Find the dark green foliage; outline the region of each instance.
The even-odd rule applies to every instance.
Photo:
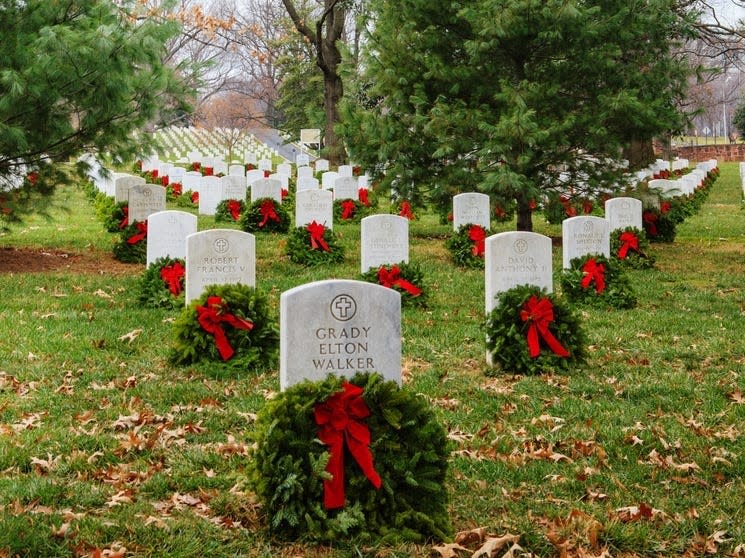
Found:
[[[575,258],[570,261],[570,268],[560,271],[560,281],[563,294],[572,302],[585,303],[600,307],[623,309],[634,308],[637,303],[637,297],[631,285],[629,278],[615,261],[599,254],[590,254],[579,258]],[[604,276],[605,288],[598,293],[594,281],[586,287],[581,286],[586,273],[582,269],[589,260],[594,260],[599,265],[604,266]]]
[[[226,304],[229,313],[252,322],[254,327],[249,331],[223,324],[223,329],[231,346],[235,352],[232,358],[224,362],[224,366],[243,371],[262,372],[277,364],[279,338],[276,319],[270,315],[270,309],[267,297],[262,293],[251,287],[240,284],[231,285],[212,285],[197,299],[192,301],[183,311],[174,323],[174,345],[169,354],[169,361],[177,365],[187,365],[206,361],[223,363],[215,344],[215,337],[203,329],[199,323],[196,307],[205,305],[208,297],[219,296]]]
[[[395,265],[399,271],[399,277],[417,287],[422,291],[416,296],[401,286],[395,284],[391,287],[401,294],[401,299],[402,305],[415,306],[426,306],[426,297],[427,293],[424,281],[424,275],[419,265],[414,263],[401,262]],[[382,284],[379,279],[379,274],[380,268],[372,268],[361,275],[361,279],[365,281],[378,284]],[[389,271],[395,266],[392,265],[384,265],[383,267]]]
[[[290,216],[286,209],[279,203],[269,198],[262,198],[257,200],[246,208],[242,213],[239,222],[241,230],[252,233],[261,232],[277,232],[284,233],[288,231],[290,226]],[[274,212],[278,218],[278,221],[271,218],[265,219],[261,209],[262,205],[268,203],[272,203]]]
[[[116,164],[122,164],[153,147],[151,138],[133,133],[163,114],[169,107],[184,106],[187,95],[178,83],[175,70],[164,65],[165,45],[178,31],[178,24],[165,18],[147,17],[127,17],[130,11],[140,9],[135,1],[114,2],[110,0],[77,0],[73,2],[52,2],[45,0],[28,0],[23,2],[3,2],[0,11],[0,43],[3,47],[0,77],[0,183],[33,171],[38,173],[38,180],[22,185],[21,190],[42,194],[51,192],[57,183],[70,183],[74,178],[54,171],[54,163],[69,160],[85,152],[105,153]],[[15,192],[11,201],[20,201],[23,192]],[[79,163],[75,168],[83,172],[86,163]],[[0,208],[5,207],[9,199],[0,199]]]
[[[358,200],[348,199],[343,200],[334,200],[333,205],[334,219],[334,223],[359,223],[360,220],[368,214],[368,208]],[[343,218],[344,211],[343,210],[345,203],[349,203],[351,202],[354,206],[352,210],[351,217]]]
[[[190,191],[192,190],[187,190],[175,199],[175,203],[178,207],[190,209],[198,209],[199,206],[198,201],[198,196],[196,196],[196,201],[194,200],[196,192]]]
[[[329,263],[338,263],[344,261],[344,249],[332,229],[326,229],[324,239],[330,249],[326,251],[320,248],[312,249],[311,242],[311,237],[306,227],[297,227],[290,231],[287,240],[287,252],[291,261],[300,264],[310,266],[319,265]]]
[[[244,200],[222,200],[217,205],[214,218],[215,218],[215,222],[226,222],[233,223],[236,221],[233,216],[228,207],[230,202],[238,202],[240,206],[239,216],[239,220],[245,211],[246,205]]]
[[[318,429],[313,416],[314,407],[342,389],[343,379],[331,376],[321,383],[304,382],[289,388],[267,403],[260,412],[253,435],[257,447],[248,463],[249,479],[262,504],[271,531],[281,538],[328,542],[354,539],[382,544],[404,541],[423,542],[431,539],[442,540],[451,537],[451,528],[447,508],[448,499],[445,484],[449,451],[444,429],[435,419],[428,402],[422,397],[375,374],[358,374],[349,382],[364,389],[363,397],[372,414],[364,421],[370,431],[374,466],[382,480],[382,487],[377,491],[362,474],[352,457],[345,457],[345,490],[347,506],[338,510],[326,510],[323,505],[323,481],[329,456],[326,446],[317,439]]]
[[[128,206],[127,202],[115,202],[114,198],[99,191],[94,200],[94,206],[97,218],[101,221],[106,231],[111,232],[116,232],[122,229],[123,220]],[[129,224],[127,220],[125,226]]]
[[[484,259],[483,255],[480,256],[474,253],[474,242],[470,237],[470,233],[472,225],[467,224],[461,226],[445,243],[452,257],[455,264],[463,267],[480,268],[484,268]]]
[[[166,267],[170,266],[177,262],[185,267],[185,261],[180,258],[163,257],[157,259],[146,268],[140,280],[140,286],[139,301],[146,305],[155,307],[176,308],[180,308],[184,306],[184,278],[181,279],[181,292],[177,295],[172,294],[168,286],[167,282],[162,279],[161,274],[161,270]]]
[[[568,306],[556,297],[535,286],[522,285],[500,293],[495,308],[490,312],[485,321],[486,345],[493,364],[507,373],[536,374],[561,370],[568,370],[579,365],[585,361],[586,339],[579,320]],[[527,335],[530,326],[529,322],[521,320],[521,312],[525,304],[533,296],[549,299],[553,306],[554,321],[549,325],[549,331],[569,353],[569,357],[558,356],[541,341],[541,352],[536,358],[530,357]]]
[[[611,255],[614,260],[621,268],[640,269],[649,269],[654,267],[656,257],[649,251],[649,242],[644,231],[633,227],[629,227],[622,229],[617,229],[612,232],[610,236],[610,247]],[[627,249],[625,258],[621,259],[619,254],[624,244],[620,239],[622,233],[633,233],[636,237],[638,241],[638,250]]]
[[[121,229],[119,240],[113,245],[113,255],[115,259],[125,263],[139,263],[144,264],[146,261],[146,255],[147,237],[141,239],[136,242],[130,242],[130,239],[134,239],[141,235],[141,231],[138,227],[139,223],[134,222]]]
[[[677,219],[673,219],[669,211],[663,212],[659,208],[654,207],[643,210],[643,225],[646,235],[650,242],[673,242],[676,235],[676,227]]]

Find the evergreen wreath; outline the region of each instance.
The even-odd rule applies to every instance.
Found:
[[[460,227],[451,237],[447,239],[445,244],[450,252],[454,262],[458,265],[463,267],[478,268],[484,269],[484,242],[489,233],[482,226],[471,224],[465,224]]]
[[[177,308],[184,306],[185,271],[185,261],[181,258],[162,257],[157,259],[147,267],[141,278],[139,299],[141,303],[156,307]]]
[[[569,301],[574,302],[588,303],[595,306],[607,308],[627,309],[635,307],[637,303],[637,298],[628,278],[614,261],[599,254],[589,254],[570,261],[570,268],[561,271],[560,280],[562,291]]]
[[[504,371],[522,374],[536,374],[558,370],[569,370],[585,361],[586,339],[578,318],[572,312],[570,308],[553,295],[534,285],[521,285],[500,293],[496,305],[485,320],[486,345],[493,364]]]
[[[377,208],[379,203],[378,197],[372,188],[358,188],[358,195],[360,203],[370,212],[373,208]]]
[[[368,213],[365,205],[360,201],[349,198],[348,199],[336,200],[333,202],[334,222],[337,223],[357,223]]]
[[[649,269],[653,267],[656,259],[654,255],[649,252],[649,242],[644,231],[634,227],[627,227],[623,229],[617,229],[612,232],[610,236],[610,244],[611,254],[614,260],[623,268],[640,269]]]
[[[175,204],[179,207],[193,209],[198,209],[199,205],[198,200],[198,193],[191,190],[187,190],[175,199]]]
[[[274,319],[270,318],[269,305],[267,297],[252,287],[241,284],[210,285],[201,296],[186,307],[174,323],[174,332],[175,342],[169,354],[169,361],[176,365],[188,365],[206,361],[222,363],[226,366],[244,371],[250,370],[262,372],[274,366],[277,362],[279,339],[278,330]],[[212,333],[205,329],[200,321],[200,317],[205,310],[213,310],[220,320],[218,326],[221,330],[233,354],[226,358],[219,347],[219,333]],[[245,320],[252,324],[250,328],[240,324]]]
[[[494,198],[493,207],[493,214],[496,221],[502,223],[511,221],[514,217],[516,209],[516,199],[509,199],[501,197]]]
[[[408,218],[410,220],[414,220],[416,219],[411,202],[407,200],[401,200],[395,204],[395,214]]]
[[[215,216],[215,222],[228,222],[233,223],[239,221],[247,206],[243,200],[230,199],[228,200],[221,200],[216,207]]]
[[[128,202],[115,202],[113,197],[107,195],[99,192],[94,201],[94,205],[97,217],[102,223],[107,232],[116,232],[122,229],[129,224],[127,216],[128,212]]]
[[[397,264],[383,265],[377,268],[372,268],[362,274],[362,280],[382,285],[393,289],[401,294],[401,301],[403,305],[409,305],[426,306],[426,289],[424,285],[423,274],[418,264],[401,262]]]
[[[267,515],[270,531],[283,538],[327,542],[354,537],[360,540],[388,544],[400,541],[423,542],[430,539],[447,540],[452,534],[447,508],[448,499],[445,484],[449,452],[445,431],[435,418],[430,405],[423,397],[382,378],[379,374],[358,373],[348,383],[363,389],[361,397],[371,414],[363,419],[370,433],[369,448],[382,485],[376,489],[349,452],[345,450],[344,475],[345,508],[327,509],[324,505],[324,480],[331,480],[332,475],[326,471],[331,455],[328,446],[321,442],[314,414],[315,407],[328,401],[330,397],[344,391],[345,379],[332,376],[321,382],[305,382],[292,386],[267,403],[259,413],[252,437],[256,443],[248,464],[249,481]]]
[[[141,222],[135,221],[121,229],[119,241],[114,244],[113,249],[113,257],[119,261],[126,263],[137,263],[146,264],[147,230],[147,221]]]
[[[291,261],[300,264],[310,266],[332,263],[338,263],[344,261],[344,250],[333,230],[324,227],[321,235],[326,247],[317,240],[314,247],[312,230],[316,234],[320,234],[318,227],[324,226],[314,222],[305,226],[294,228],[289,234],[287,240],[287,252]]]
[[[179,182],[173,182],[166,185],[166,201],[170,202],[174,202],[183,195],[183,184]]]
[[[242,214],[239,223],[241,230],[252,233],[259,232],[277,232],[284,233],[289,230],[290,221],[290,217],[287,211],[280,203],[270,198],[260,198],[246,208]]]
[[[674,241],[676,234],[676,219],[672,218],[669,211],[664,211],[659,208],[651,208],[643,211],[642,217],[643,221],[643,227],[648,240],[651,242],[662,242],[669,243]]]

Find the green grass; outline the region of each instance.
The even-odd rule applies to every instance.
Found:
[[[420,263],[429,287],[429,307],[403,309],[403,364],[407,385],[428,398],[454,442],[449,477],[451,518],[456,531],[484,527],[491,535],[518,534],[524,551],[547,555],[609,552],[613,555],[741,555],[745,546],[745,436],[745,226],[737,164],[726,164],[701,212],[681,224],[674,244],[652,246],[658,262],[654,270],[629,272],[640,300],[637,309],[621,311],[580,309],[590,345],[587,365],[569,374],[531,377],[484,375],[483,272],[453,268],[443,242],[450,229],[431,214],[411,224],[411,260]],[[428,556],[432,546],[369,547],[345,540],[330,548],[275,541],[269,536],[260,510],[245,485],[246,455],[253,415],[278,388],[277,370],[263,375],[226,373],[217,367],[174,368],[166,364],[174,312],[140,307],[137,301],[138,266],[130,274],[21,273],[0,275],[0,556],[79,556],[126,547],[128,556],[325,556]],[[39,247],[94,253],[106,262],[114,237],[103,231],[83,193],[67,188],[58,191],[49,219],[34,217],[0,237],[0,246]],[[282,236],[258,236],[257,281],[276,307],[282,290],[323,278],[357,278],[359,271],[359,224],[335,227],[348,251],[345,263],[309,270],[291,263],[282,250]],[[557,237],[561,228],[538,222],[535,230]],[[122,337],[136,328],[143,332],[131,343]],[[201,217],[200,230],[213,225],[212,219]],[[560,265],[560,249],[555,249],[554,266]],[[635,516],[631,505],[647,512]]]

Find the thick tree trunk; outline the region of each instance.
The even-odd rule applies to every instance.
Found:
[[[533,211],[529,200],[518,198],[517,201],[517,230],[531,232],[533,231],[532,220],[532,215]]]
[[[653,148],[652,139],[632,139],[624,150],[624,156],[629,162],[630,170],[643,168],[655,161],[655,156]]]
[[[325,155],[333,167],[346,163],[346,151],[341,139],[337,135],[334,128],[340,120],[339,111],[339,104],[343,95],[343,82],[338,74],[335,70],[333,73],[329,72],[324,74],[324,95],[325,125],[324,139],[325,149]]]

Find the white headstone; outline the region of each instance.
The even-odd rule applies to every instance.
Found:
[[[296,186],[297,191],[306,190],[319,189],[319,182],[317,178],[311,177],[302,177],[297,179]]]
[[[263,170],[261,171],[267,170],[272,171],[273,169],[273,165],[271,160],[269,159],[261,159],[258,163],[258,170]]]
[[[349,378],[358,372],[378,372],[387,380],[401,382],[401,317],[400,294],[393,289],[366,282],[347,280],[326,280],[299,286],[284,292],[280,298],[280,386],[282,390],[305,380],[322,381],[330,374]]]
[[[141,184],[133,186],[128,189],[128,218],[130,223],[137,221],[142,222],[146,221],[151,214],[165,210],[166,206],[166,191],[163,186],[152,184]]]
[[[200,172],[196,171],[187,171],[184,175],[182,184],[182,188],[184,192],[189,191],[195,192],[199,192],[201,188],[202,176]]]
[[[316,189],[314,190],[298,190],[296,194],[295,211],[295,227],[302,227],[314,221],[323,225],[328,229],[333,229],[333,193],[327,190]]]
[[[520,285],[532,285],[546,289],[548,293],[553,291],[552,272],[552,243],[549,237],[537,233],[517,231],[497,233],[485,239],[485,309],[488,314],[496,304],[496,298],[500,293]]]
[[[329,161],[325,159],[317,159],[315,162],[315,168],[316,172],[323,171],[328,171],[329,167]]]
[[[160,211],[149,216],[148,223],[148,237],[146,251],[146,265],[149,265],[159,258],[165,257],[186,259],[186,236],[197,232],[197,216],[191,213],[180,211]]]
[[[222,190],[222,185],[221,178],[216,176],[205,176],[202,178],[199,195],[199,213],[203,215],[214,215],[216,211],[217,206],[221,200]]]
[[[113,177],[114,179],[114,196],[116,202],[128,202],[128,191],[131,187],[145,184],[145,179],[138,176],[126,174],[114,173]]]
[[[228,164],[223,161],[219,161],[219,160],[214,162],[213,169],[213,173],[216,175],[220,174],[224,175],[228,174]]]
[[[277,165],[276,173],[282,175],[288,176],[288,177],[292,175],[292,165],[291,165],[287,163],[282,163]]]
[[[219,180],[222,188],[221,195],[221,200],[227,200],[232,199],[242,201],[246,200],[247,190],[247,185],[243,176],[235,175],[226,175]]]
[[[358,182],[356,177],[348,176],[350,177],[340,177],[335,180],[334,185],[334,198],[337,200],[351,199],[355,200],[359,200],[359,191]]]
[[[280,203],[281,203],[281,192],[282,186],[280,181],[272,179],[261,179],[253,182],[251,185],[251,204],[262,198],[270,198]]]
[[[606,219],[594,216],[579,216],[566,219],[562,222],[563,268],[569,270],[571,260],[590,254],[599,254],[609,258],[610,254],[609,223]]]
[[[361,272],[364,273],[372,268],[409,261],[408,219],[397,215],[379,214],[366,217],[361,220]]]
[[[323,189],[332,189],[338,176],[338,173],[334,171],[326,171],[321,176],[321,185]]]
[[[280,174],[275,172],[274,174],[270,174],[269,179],[276,180],[280,182],[282,188],[286,190],[289,188],[289,175]]]
[[[309,166],[301,166],[297,168],[297,176],[298,180],[301,178],[309,177],[313,177],[314,175],[313,169]]]
[[[181,183],[183,187],[183,182],[186,171],[183,167],[173,166],[170,171],[169,178],[169,183]]]
[[[212,229],[188,235],[186,239],[186,286],[185,290],[186,304],[199,297],[209,285],[230,284],[243,284],[251,287],[255,286],[255,238],[253,234],[231,229]]]
[[[338,167],[338,171],[339,177],[352,177],[353,175],[353,167],[350,165],[341,165]]]
[[[245,176],[246,173],[244,165],[237,164],[233,164],[228,167],[228,175],[235,176]]]
[[[254,169],[250,171],[249,170],[246,176],[247,184],[251,184],[257,180],[263,179],[265,176],[263,170]]]
[[[490,203],[488,194],[478,193],[463,193],[453,196],[453,226],[456,231],[463,225],[472,224],[480,225],[489,231],[490,227]]]
[[[609,231],[612,232],[619,229],[625,229],[631,227],[641,230],[643,226],[642,219],[642,201],[638,199],[627,197],[609,198],[605,203],[605,217],[609,223]]]
[[[296,158],[296,165],[299,166],[308,166],[310,163],[310,156],[306,154],[298,154]]]

